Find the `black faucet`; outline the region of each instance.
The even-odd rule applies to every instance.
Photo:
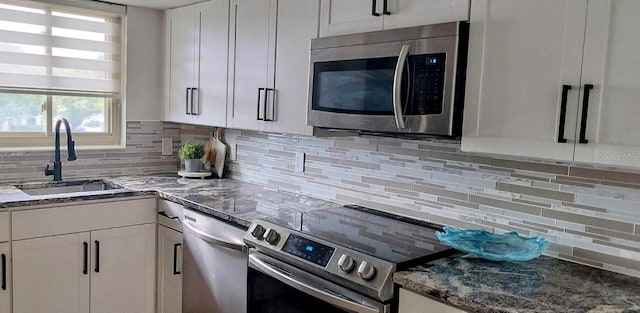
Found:
[[[67,137],[67,147],[68,161],[73,161],[77,159],[75,152],[75,143],[72,139],[71,131],[70,126],[68,122],[65,118],[61,118],[57,120],[55,127],[55,157],[53,169],[52,171],[49,164],[46,165],[45,172],[45,176],[53,175],[54,177],[53,181],[58,182],[62,181],[62,164],[60,158],[60,129],[61,123],[64,123],[66,131]]]

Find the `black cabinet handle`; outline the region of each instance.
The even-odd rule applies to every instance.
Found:
[[[388,0],[384,0],[383,5],[383,14],[386,15],[391,15],[391,13],[392,12],[388,11]]]
[[[273,121],[273,120],[275,113],[275,108],[272,112],[272,118],[267,118],[268,106],[268,99],[269,91],[274,92],[274,89],[270,88],[265,88],[264,108],[264,121]],[[275,97],[275,94],[272,95]]]
[[[7,290],[7,263],[6,256],[5,254],[1,254],[2,276],[1,289],[3,290]]]
[[[173,247],[173,274],[176,275],[180,275],[181,273],[177,268],[177,248],[183,245],[180,243],[175,243]]]
[[[265,119],[260,117],[260,99],[261,91],[265,90],[265,88],[258,88],[257,105],[257,120],[263,121]],[[265,92],[265,100],[266,98],[266,90]],[[266,104],[266,101],[265,102]],[[266,109],[265,110],[266,112]]]
[[[96,240],[95,242],[96,250],[95,268],[95,272],[98,273],[100,272],[100,242]]]
[[[569,85],[563,85],[562,88],[561,106],[560,111],[560,115],[558,133],[558,140],[557,138],[558,143],[566,143],[568,139],[564,138],[566,118],[567,103],[568,91],[572,89],[573,88]]]
[[[595,86],[591,84],[584,84],[584,90],[583,103],[581,115],[581,123],[579,137],[579,144],[586,144],[589,142],[586,138],[586,133],[588,113],[589,99],[590,92]]]
[[[88,244],[87,242],[83,242],[83,274],[87,275],[88,273]]]
[[[195,103],[195,105],[194,107],[194,102],[195,97],[194,96],[194,92],[198,91],[198,88],[191,88],[191,104],[190,102],[191,108],[191,115],[199,115],[199,103]],[[198,95],[196,92],[196,96]],[[194,109],[195,108],[197,109]]]
[[[186,105],[185,112],[188,116],[189,115],[191,114],[189,110],[190,104],[189,98],[191,90],[191,88],[186,88],[186,99],[185,103]]]
[[[161,211],[159,212],[158,213],[158,214],[166,217],[170,219],[179,219],[179,217],[177,216],[172,216],[168,215],[165,211]]]
[[[376,0],[372,0],[372,10],[371,15],[374,16],[380,16],[379,12],[378,14],[376,10],[377,5],[377,1]]]

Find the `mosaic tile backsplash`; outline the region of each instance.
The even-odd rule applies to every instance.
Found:
[[[328,200],[361,205],[380,210],[442,224],[466,228],[479,228],[500,233],[516,230],[519,234],[541,236],[552,242],[548,255],[596,267],[640,277],[640,172],[618,171],[566,163],[544,162],[460,152],[458,143],[452,142],[371,137],[319,138],[234,130],[227,130],[225,138],[231,149],[237,147],[236,160],[229,163],[229,176],[239,180],[263,184]],[[210,130],[184,125],[181,131],[182,138],[205,140]],[[304,173],[296,171],[295,159],[305,153]]]
[[[480,228],[496,232],[516,231],[522,234],[543,236],[552,242],[548,255],[596,267],[640,277],[640,171],[623,171],[572,164],[536,161],[461,152],[456,142],[367,137],[321,138],[233,130],[228,129],[225,136],[230,151],[235,148],[236,160],[229,161],[227,175],[238,180],[263,184],[327,200],[361,205],[379,210],[442,224],[468,228]],[[181,142],[193,139],[207,141],[212,128],[169,123],[129,121],[127,125],[127,149],[119,151],[78,151],[78,161],[63,163],[63,175],[69,178],[166,173],[174,173],[180,165],[175,153]],[[44,179],[43,166],[53,158],[53,152],[0,152],[0,182],[13,182]],[[174,138],[174,156],[161,156],[161,138]],[[305,157],[304,172],[296,172],[295,161],[303,153]]]
[[[143,175],[158,173],[175,172],[178,166],[179,162],[175,152],[180,144],[180,125],[160,122],[153,122],[127,121],[127,138],[126,149],[120,150],[77,150],[77,160],[70,162],[66,161],[66,152],[62,151],[63,165],[63,179],[71,178],[119,176],[124,174]],[[52,177],[44,177],[44,166],[54,158],[52,140],[52,150],[35,152],[0,152],[0,182],[17,182],[39,180],[50,180]],[[170,137],[174,139],[174,156],[161,156],[161,139]]]

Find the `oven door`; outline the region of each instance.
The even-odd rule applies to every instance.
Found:
[[[311,274],[285,263],[255,251],[251,251],[249,257],[248,292],[248,313],[390,313],[391,304],[383,304]]]

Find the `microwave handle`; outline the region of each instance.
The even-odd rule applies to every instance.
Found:
[[[405,125],[403,113],[401,94],[402,80],[404,70],[410,47],[407,45],[403,45],[400,52],[396,66],[394,77],[393,86],[393,103],[394,113],[397,129],[404,129]]]

